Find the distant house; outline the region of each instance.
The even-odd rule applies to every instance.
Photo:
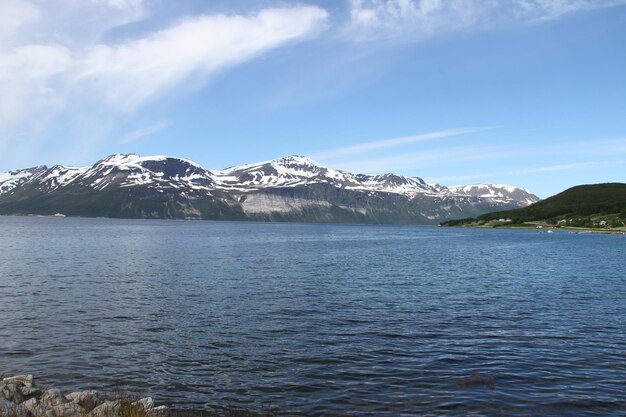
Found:
[[[565,219],[560,219],[562,220],[558,220],[557,223],[558,225],[567,224],[567,220]]]
[[[602,226],[606,226],[607,224],[608,223],[604,220],[598,220],[600,221],[596,221],[595,220],[594,225]]]
[[[539,225],[535,227],[538,229],[542,229],[545,227],[541,225]]]

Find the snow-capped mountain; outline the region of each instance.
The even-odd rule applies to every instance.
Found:
[[[499,198],[504,199],[508,199],[521,202],[525,205],[529,205],[539,201],[539,198],[528,190],[508,185],[500,184],[476,184],[472,185],[464,185],[448,187],[449,191],[456,194],[474,196],[484,198],[491,198],[495,199]]]
[[[290,156],[270,161],[233,167],[218,171],[214,171],[219,187],[226,189],[234,189],[244,191],[257,190],[272,187],[294,187],[315,184],[327,184],[341,189],[364,191],[374,191],[403,194],[408,196],[418,193],[437,193],[434,189],[419,178],[404,177],[392,174],[376,175],[353,174],[329,168],[315,162],[304,156]]]
[[[77,185],[88,187],[98,190],[102,190],[109,186],[128,187],[145,186],[161,192],[172,190],[209,193],[214,187],[215,181],[211,173],[194,162],[189,160],[164,156],[144,157],[134,154],[118,154],[106,157],[91,167],[83,169],[83,174],[75,178]]]
[[[217,170],[208,170],[190,160],[165,156],[142,157],[135,154],[119,154],[106,157],[90,167],[43,166],[0,174],[0,214],[50,214],[60,212],[70,215],[124,217],[179,218],[343,222],[414,223],[434,223],[450,219],[472,216],[492,211],[521,207],[539,200],[526,190],[510,186],[484,184],[468,186],[447,187],[427,184],[420,178],[390,174],[376,175],[354,174],[323,166],[304,156],[294,156]]]
[[[222,188],[245,191],[256,190],[272,187],[295,187],[308,184],[327,183],[342,186],[353,182],[348,174],[321,166],[308,158],[303,156],[291,156],[269,161],[232,167],[213,172],[218,179],[218,183]]]

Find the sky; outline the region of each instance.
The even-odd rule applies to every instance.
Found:
[[[303,154],[329,167],[360,173],[392,173],[420,177],[433,184],[505,183],[526,188],[544,198],[578,184],[626,181],[626,0],[247,0],[0,0],[0,172],[43,164],[90,165],[109,154],[171,155],[191,159],[210,169]]]

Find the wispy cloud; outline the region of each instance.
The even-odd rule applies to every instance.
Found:
[[[143,0],[104,0],[84,2],[65,0],[46,2],[23,0],[3,0],[0,4],[0,90],[2,94],[0,101],[0,135],[4,141],[22,131],[42,128],[54,113],[63,109],[72,90],[81,91],[88,97],[94,93],[76,85],[76,72],[86,48],[98,41],[107,30],[142,19],[145,15]],[[33,118],[34,113],[39,117]]]
[[[270,50],[312,35],[323,28],[327,19],[327,12],[319,7],[303,6],[263,9],[253,14],[219,14],[194,16],[137,36],[127,35],[122,42],[105,42],[104,34],[120,26],[143,19],[147,14],[143,0],[103,0],[80,2],[69,0],[42,2],[22,0],[5,0],[0,3],[0,136],[0,146],[26,128],[31,130],[34,123],[31,116],[36,113],[40,122],[69,107],[80,108],[84,101],[112,112],[130,112],[193,78],[195,86],[202,86],[218,71],[250,60]]]
[[[470,146],[458,146],[426,150],[419,152],[403,152],[385,156],[358,159],[350,158],[352,153],[339,153],[343,148],[337,150],[337,156],[348,156],[348,158],[333,162],[336,166],[349,171],[368,172],[399,172],[403,170],[411,170],[445,166],[453,167],[460,162],[481,160],[504,161],[510,160],[514,164],[522,162],[529,164],[536,160],[539,155],[557,154],[564,158],[575,159],[592,156],[601,157],[621,155],[626,154],[626,139],[622,138],[613,139],[592,139],[581,141],[570,141],[565,144],[547,141],[554,144],[544,146],[539,153],[537,149],[528,147],[521,144]],[[436,182],[447,182],[457,180],[465,180],[504,175],[522,175],[528,173],[555,171],[588,167],[597,162],[577,162],[564,164],[543,166],[538,168],[530,168],[522,170],[496,173],[472,174],[450,177],[435,177],[428,179]],[[432,139],[447,136],[442,133],[452,131],[441,131],[417,136],[419,137],[432,135]],[[380,149],[376,147],[368,148],[369,143],[363,145],[363,152]],[[388,140],[393,144],[397,139],[402,144],[400,138]],[[372,142],[372,144],[384,143],[388,141]],[[327,153],[333,158],[333,150]],[[473,129],[477,132],[486,129]]]
[[[123,143],[129,143],[134,142],[142,138],[153,135],[165,129],[170,126],[170,122],[166,120],[159,120],[149,125],[141,127],[130,132],[125,135],[120,142]]]
[[[592,161],[588,162],[584,162],[565,164],[561,164],[538,167],[524,169],[511,171],[501,174],[504,175],[510,176],[513,175],[520,175],[537,173],[548,172],[552,172],[568,170],[576,169],[587,168],[598,165],[598,162]]]
[[[516,153],[507,146],[491,146],[487,147],[457,147],[417,152],[405,153],[393,156],[338,162],[335,165],[339,168],[348,171],[366,173],[377,173],[390,172],[399,173],[405,170],[410,170],[423,169],[430,166],[441,165],[442,161],[448,164],[457,163],[461,161],[471,161],[495,159],[500,159],[513,156]]]
[[[479,174],[459,175],[453,176],[431,177],[427,177],[423,179],[428,183],[433,184],[448,184],[460,182],[471,181],[479,179],[487,178],[493,175],[493,173],[485,174],[484,172]]]
[[[550,172],[554,172],[587,168],[590,168],[598,165],[599,163],[595,161],[584,162],[552,165],[545,166],[534,167],[511,171],[474,174],[458,176],[434,177],[427,178],[426,181],[430,183],[448,183],[456,181],[462,181],[486,178],[497,178],[507,176],[514,176]]]
[[[417,135],[400,137],[368,142],[327,151],[315,152],[310,155],[313,159],[326,160],[383,149],[388,148],[396,147],[409,144],[456,136],[484,131],[489,128],[458,128],[456,129],[451,129],[431,132]]]
[[[611,7],[626,4],[625,0],[516,0],[502,1],[468,0],[445,1],[437,0],[350,0],[350,21],[344,32],[345,36],[358,41],[377,39],[401,39],[406,41],[417,40],[458,31],[479,30],[516,26],[556,19],[565,15],[592,9]]]
[[[252,16],[234,15],[208,15],[192,18],[143,38],[117,45],[97,45],[89,49],[83,60],[79,62],[78,80],[91,82],[110,104],[126,110],[131,110],[186,80],[192,75],[206,77],[221,69],[250,59],[270,49],[310,34],[326,20],[328,14],[318,7],[295,7],[278,9],[266,9]]]

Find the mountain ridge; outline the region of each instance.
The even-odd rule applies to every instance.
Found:
[[[167,156],[140,156],[136,154],[114,154],[106,157],[87,167],[53,166],[39,166],[0,174],[0,214],[48,214],[52,211],[75,215],[121,217],[227,219],[278,221],[365,222],[432,224],[444,220],[482,214],[493,210],[518,208],[540,199],[526,190],[511,186],[482,184],[474,193],[458,188],[427,184],[422,178],[391,174],[355,174],[327,167],[301,155],[294,155],[261,162],[210,170],[191,160]],[[109,201],[101,201],[104,195],[109,195]]]

